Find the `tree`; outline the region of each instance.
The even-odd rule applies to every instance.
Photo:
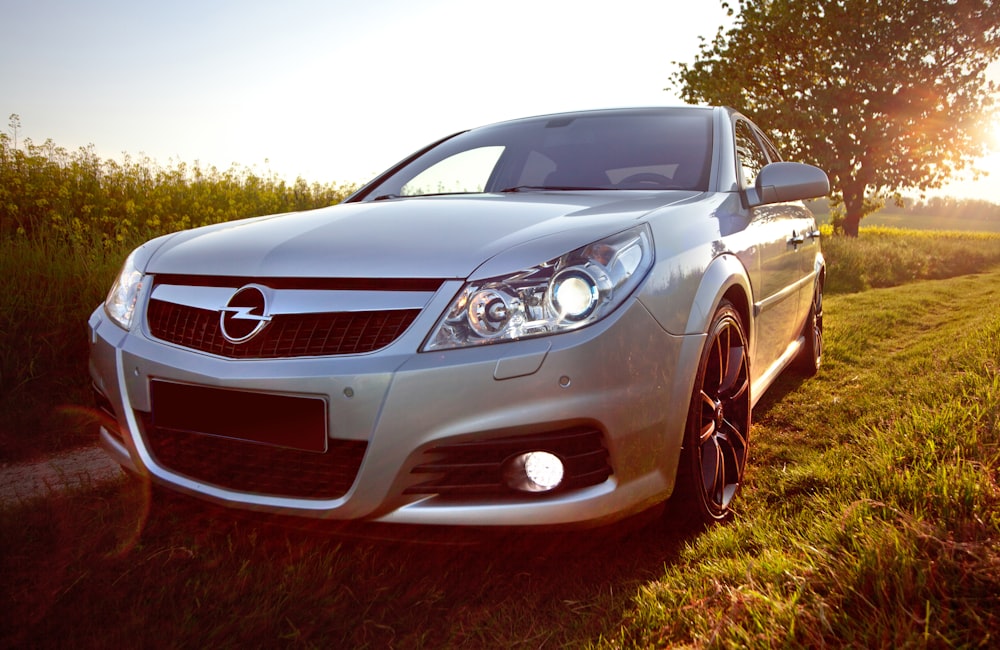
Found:
[[[14,145],[13,145],[15,150],[17,147],[17,137],[18,131],[21,126],[20,116],[16,114],[10,114],[9,119],[8,125],[12,134]]]
[[[834,204],[843,207],[843,232],[856,237],[860,220],[904,188],[931,190],[985,153],[997,86],[986,78],[986,68],[1000,56],[1000,0],[738,0],[738,13],[731,30],[720,28],[712,42],[703,42],[693,64],[680,63],[670,80],[686,102],[731,105],[769,127],[790,158],[814,163],[829,172]],[[734,8],[724,1],[723,5],[733,16]]]

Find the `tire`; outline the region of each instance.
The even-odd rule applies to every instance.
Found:
[[[817,282],[814,289],[811,307],[803,330],[804,344],[793,364],[800,375],[810,377],[817,374],[822,364],[823,348],[823,283],[821,277]]]
[[[688,413],[684,445],[678,470],[677,487],[671,511],[683,510],[685,515],[696,516],[701,523],[709,524],[726,520],[732,517],[732,503],[742,482],[747,459],[751,414],[748,345],[741,317],[731,303],[723,301],[715,313],[700,360]]]

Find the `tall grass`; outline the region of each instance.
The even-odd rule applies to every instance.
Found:
[[[273,173],[235,165],[226,170],[181,162],[164,166],[147,157],[135,159],[127,155],[120,161],[99,158],[89,146],[70,153],[49,140],[38,146],[29,139],[17,149],[5,133],[0,133],[0,240],[21,237],[34,241],[45,240],[90,247],[97,246],[113,247],[124,243],[141,241],[163,233],[245,217],[311,209],[337,203],[354,188],[346,185],[310,183],[299,177],[291,185]]]
[[[0,460],[17,460],[93,441],[76,414],[90,401],[86,361],[86,323],[89,313],[102,301],[119,266],[133,246],[158,235],[190,227],[246,217],[327,206],[338,202],[353,188],[334,184],[310,184],[300,178],[290,185],[275,175],[236,166],[224,171],[181,163],[164,167],[149,159],[100,160],[89,147],[70,153],[50,141],[14,148],[7,134],[0,134]]]
[[[929,231],[883,227],[862,227],[858,239],[825,236],[822,243],[828,266],[826,291],[832,294],[895,286],[921,280],[947,278],[981,271],[1000,264],[1000,232]],[[829,227],[823,230],[829,234]]]
[[[103,299],[126,252],[122,246],[84,248],[53,241],[20,239],[0,240],[0,415],[0,459],[17,459],[93,442],[87,427],[73,414],[73,405],[90,405],[87,353],[86,323],[90,313]]]

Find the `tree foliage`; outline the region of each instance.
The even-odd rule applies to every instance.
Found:
[[[844,232],[856,236],[859,220],[905,188],[924,190],[937,187],[986,151],[997,85],[986,78],[987,67],[1000,56],[1000,0],[739,0],[734,27],[720,30],[712,41],[703,42],[693,64],[681,63],[670,79],[687,102],[731,105],[770,128],[789,157],[817,164],[829,173],[835,202],[842,202]]]
[[[338,203],[354,189],[346,185],[310,183],[299,177],[290,185],[273,173],[261,174],[252,168],[236,166],[224,171],[181,162],[164,167],[146,157],[134,159],[126,154],[121,161],[99,159],[92,146],[70,152],[48,140],[38,146],[29,139],[16,146],[8,134],[0,132],[0,240],[15,238],[65,242],[71,245],[117,247],[181,229],[247,217],[322,207]],[[11,128],[21,123],[16,115],[11,115]]]

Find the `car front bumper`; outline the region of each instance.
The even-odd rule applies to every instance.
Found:
[[[282,515],[420,525],[585,527],[605,524],[633,515],[667,498],[672,490],[703,335],[674,336],[664,331],[638,300],[632,299],[610,317],[587,328],[554,336],[443,352],[417,353],[408,336],[376,353],[338,357],[257,360],[223,358],[159,342],[139,326],[126,333],[98,309],[90,316],[90,371],[96,389],[113,417],[99,431],[103,447],[125,468],[181,492],[227,506]],[[336,453],[341,444],[357,443],[363,450],[342,494],[331,497],[290,496],[278,490],[249,489],[205,478],[161,460],[151,406],[156,382],[202,389],[222,389],[244,396],[281,396],[323,403],[328,447],[310,458]],[[596,484],[548,493],[524,494],[455,490],[441,495],[420,487],[429,477],[421,468],[438,457],[441,447],[495,440],[537,439],[580,429],[598,432],[610,472]],[[250,468],[250,473],[270,474],[272,467]],[[195,411],[212,407],[203,403],[190,407]],[[209,465],[217,461],[204,456],[200,461]]]

